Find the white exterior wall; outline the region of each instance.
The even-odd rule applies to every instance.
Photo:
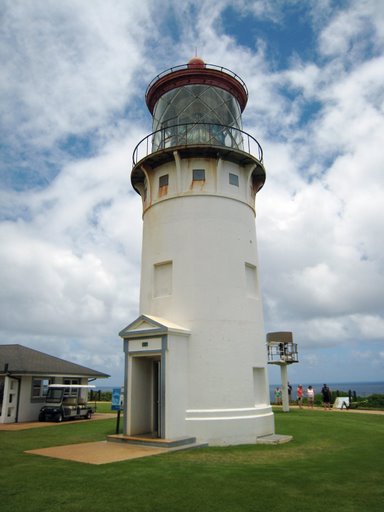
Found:
[[[188,342],[188,381],[185,385],[187,394],[185,415],[187,434],[215,444],[254,442],[257,436],[274,433],[273,416],[269,402],[266,367],[267,359],[261,302],[258,280],[258,264],[255,223],[254,200],[250,176],[251,170],[226,161],[199,158],[179,160],[175,154],[175,162],[166,164],[147,174],[147,196],[144,202],[140,311],[144,314],[162,317],[182,325],[192,332]],[[206,169],[206,182],[192,182],[192,169]],[[159,176],[169,174],[169,185],[166,190],[158,190]],[[239,175],[239,187],[229,184],[229,172]],[[173,386],[167,386],[167,411],[170,399]]]
[[[18,422],[33,421],[37,421],[41,407],[44,405],[44,399],[32,401],[32,376],[24,376],[21,381],[20,398]]]
[[[165,388],[166,393],[165,416],[165,437],[170,439],[179,437],[183,437],[188,435],[187,427],[185,417],[185,412],[188,406],[188,385],[189,379],[188,358],[189,336],[173,335],[168,335],[168,348],[166,352],[165,373],[166,377]]]

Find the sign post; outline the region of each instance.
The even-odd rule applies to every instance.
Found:
[[[123,402],[122,398],[123,396],[121,392],[123,390],[120,388],[113,388],[112,393],[112,403],[111,410],[113,411],[117,411],[117,413],[116,434],[119,434],[120,426],[120,418],[121,410]]]

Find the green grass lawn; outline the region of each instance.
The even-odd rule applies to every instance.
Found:
[[[116,419],[88,422],[80,421],[58,426],[11,432],[0,431],[0,502],[2,510],[12,512],[51,512],[56,510],[62,512],[112,512],[116,511],[177,512],[295,511],[324,512],[344,511],[371,512],[384,510],[384,416],[360,414],[301,410],[292,410],[288,413],[276,411],[276,433],[294,435],[294,440],[288,444],[271,446],[253,445],[220,448],[216,447],[193,450],[97,466],[25,454],[24,450],[105,439],[106,434],[114,433]]]
[[[117,411],[112,411],[112,406],[111,402],[90,401],[89,400],[88,405],[93,408],[94,412],[99,413],[116,413],[117,415]]]

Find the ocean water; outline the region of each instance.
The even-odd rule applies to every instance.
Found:
[[[375,394],[384,394],[384,382],[338,382],[340,383],[327,382],[328,385],[333,392],[337,390],[345,392],[347,396],[349,390],[356,392],[357,396],[363,397]],[[308,383],[304,382],[296,383],[291,382],[292,388],[292,398],[296,398],[296,389],[298,384],[302,384],[305,391],[309,384],[313,386],[315,393],[319,393],[324,383]],[[274,390],[277,386],[281,387],[280,383],[269,385],[270,399],[273,404],[274,401]],[[97,386],[94,390],[111,391],[113,387],[120,387],[118,386]]]
[[[347,396],[349,390],[356,392],[357,396],[363,397],[375,394],[384,394],[384,382],[338,382],[340,383],[327,382],[327,384],[333,392],[337,390],[345,392]],[[306,382],[295,383],[291,382],[292,388],[292,398],[296,398],[296,389],[299,383],[304,387],[304,394],[309,384],[313,386],[315,393],[319,393],[324,383],[304,383]],[[270,390],[270,399],[272,403],[274,400],[274,390],[277,386],[281,386],[281,384],[272,384],[269,386]]]

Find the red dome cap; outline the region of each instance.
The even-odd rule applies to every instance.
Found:
[[[201,58],[196,56],[196,57],[191,58],[188,63],[188,67],[191,68],[203,68],[205,67],[205,63],[204,62]]]

